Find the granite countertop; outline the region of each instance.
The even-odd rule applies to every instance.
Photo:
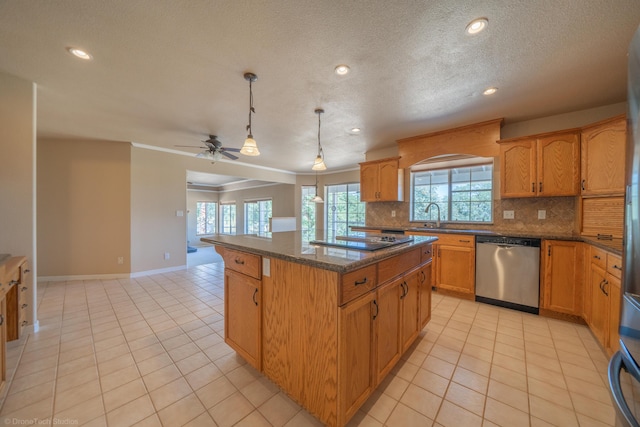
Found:
[[[419,233],[466,234],[479,235],[520,237],[537,238],[549,240],[560,240],[581,241],[595,246],[621,256],[623,252],[623,242],[621,238],[616,238],[608,240],[600,239],[596,237],[584,236],[572,233],[557,233],[552,232],[548,233],[530,232],[532,233],[509,230],[501,230],[497,229],[493,230],[461,229],[441,228],[417,227],[395,227],[373,226],[365,226],[359,227],[355,226],[351,229],[355,231],[362,230],[377,230],[389,232],[404,233],[418,232]]]
[[[238,235],[218,234],[202,238],[200,240],[211,244],[264,256],[283,259],[289,261],[313,266],[341,273],[345,273],[392,256],[400,254],[418,246],[436,241],[438,237],[426,236],[414,236],[414,241],[383,249],[372,251],[366,251],[310,244],[304,240],[301,231],[266,233],[262,235]]]

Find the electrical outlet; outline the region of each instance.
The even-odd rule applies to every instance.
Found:
[[[117,264],[122,265],[124,262],[124,258],[122,257],[117,257]]]
[[[397,211],[393,210],[391,212],[391,217],[396,217],[396,212]]]
[[[164,254],[164,258],[165,260],[169,260],[170,258],[170,254],[169,252],[165,252]]]
[[[512,210],[504,210],[503,213],[503,218],[506,219],[514,219],[514,211]]]
[[[546,219],[546,210],[538,210],[538,218],[539,220],[543,220]]]

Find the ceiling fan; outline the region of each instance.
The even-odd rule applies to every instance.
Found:
[[[206,146],[196,147],[197,146],[175,145],[177,147],[201,148],[205,150],[195,156],[195,157],[208,159],[214,162],[220,160],[224,156],[232,160],[236,160],[240,158],[228,152],[240,152],[240,149],[234,148],[223,147],[221,142],[218,140],[216,135],[209,135],[209,139],[202,141]]]

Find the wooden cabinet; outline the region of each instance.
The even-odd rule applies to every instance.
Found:
[[[579,194],[580,152],[580,143],[578,130],[567,131],[499,141],[500,145],[500,193],[502,198],[529,197],[571,196]]]
[[[581,317],[583,312],[582,296],[583,292],[583,251],[582,242],[554,240],[543,240],[541,256],[542,263],[541,304],[541,309],[564,314]]]
[[[621,290],[622,263],[620,256],[591,245],[587,245],[588,260],[584,312],[584,318],[594,335],[610,355],[619,350],[619,333],[621,302],[622,295]]]
[[[581,195],[586,196],[607,196],[624,195],[625,183],[625,158],[626,136],[626,121],[625,116],[618,116],[583,128],[581,134]]]
[[[360,197],[362,202],[393,201],[402,201],[403,197],[404,179],[403,170],[399,168],[398,163],[399,157],[396,157],[369,162],[360,163]]]
[[[224,276],[225,342],[240,354],[250,364],[261,371],[262,349],[262,343],[261,324],[262,320],[261,263],[261,256],[228,249],[216,247],[216,249],[224,259],[225,267]]]
[[[431,292],[432,282],[431,278],[432,274],[432,268],[433,262],[429,257],[426,264],[421,267],[418,278],[419,282],[419,329],[422,330],[427,324],[431,318]]]
[[[376,296],[376,292],[371,292],[340,308],[340,328],[339,332],[340,346],[343,350],[341,354],[339,364],[342,368],[339,381],[343,398],[341,412],[345,420],[350,419],[367,399],[373,391],[376,385],[373,366],[375,350],[374,321],[373,317],[377,309],[373,303]]]
[[[435,243],[435,288],[447,290],[472,297],[475,295],[475,236],[471,235],[453,234],[437,234],[439,240]]]
[[[379,287],[376,293],[376,298],[374,301],[374,332],[376,336],[376,344],[374,356],[375,364],[375,379],[377,385],[387,375],[400,358],[401,354],[400,330],[401,310],[401,296],[403,293],[403,279],[400,278]]]
[[[419,304],[420,298],[420,285],[419,281],[420,273],[420,269],[418,268],[406,275],[403,280],[403,291],[400,297],[401,299],[402,311],[400,327],[401,349],[402,354],[409,348],[417,336],[420,330],[419,326],[420,318],[420,308]]]
[[[624,197],[619,196],[615,197],[582,197],[580,201],[580,225],[581,235],[586,236],[610,238],[622,238],[624,230]]]
[[[225,342],[233,348],[253,366],[257,369],[261,370],[261,284],[259,280],[236,272],[230,269],[225,269]]]
[[[10,278],[9,284],[11,287],[6,295],[6,337],[7,341],[11,341],[19,339],[22,335],[25,327],[28,323],[27,318],[27,309],[29,304],[27,300],[28,287],[27,285],[26,276],[30,271],[25,258],[21,257],[21,261]]]

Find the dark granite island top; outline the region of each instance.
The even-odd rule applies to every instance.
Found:
[[[298,231],[287,232],[266,233],[262,235],[240,235],[218,234],[201,239],[201,241],[215,245],[268,257],[276,258],[333,271],[340,273],[345,273],[402,253],[422,245],[436,241],[438,237],[430,236],[414,236],[414,241],[373,251],[367,251],[317,245],[304,240],[302,233]]]

